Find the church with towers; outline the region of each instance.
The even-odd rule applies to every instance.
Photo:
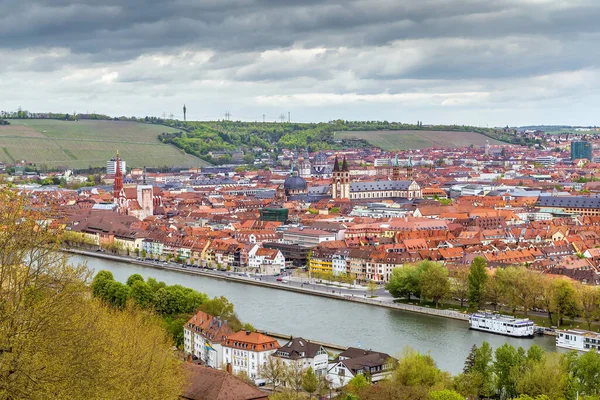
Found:
[[[116,159],[116,164],[113,188],[113,200],[119,213],[130,215],[142,220],[154,214],[156,208],[162,205],[162,199],[159,188],[147,184],[146,179],[146,169],[144,169],[142,180],[142,184],[128,183],[124,183],[123,177],[125,171],[121,171],[121,160],[117,150]]]
[[[418,199],[422,198],[422,191],[420,186],[417,182],[413,180],[413,167],[410,157],[404,178],[396,155],[393,163],[391,180],[365,181],[355,182],[351,182],[350,176],[350,172],[347,161],[345,156],[340,166],[338,157],[336,155],[333,168],[331,187],[331,198],[336,199],[359,200],[380,200],[397,198],[414,199]]]

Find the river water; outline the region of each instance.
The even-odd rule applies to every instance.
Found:
[[[243,322],[249,322],[258,329],[287,334],[347,346],[359,346],[366,349],[372,349],[398,356],[404,347],[408,346],[421,352],[431,354],[440,368],[455,374],[461,372],[466,358],[473,344],[480,345],[486,340],[494,349],[506,342],[526,349],[535,343],[547,350],[555,351],[555,338],[551,336],[537,337],[533,339],[520,339],[469,330],[467,322],[368,305],[273,289],[178,272],[139,266],[133,264],[76,255],[71,255],[72,263],[86,263],[93,271],[110,270],[116,279],[124,283],[131,274],[138,273],[145,278],[152,277],[169,285],[178,284],[206,293],[210,296],[226,296],[235,306],[235,310]]]

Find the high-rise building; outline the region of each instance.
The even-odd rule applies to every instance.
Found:
[[[571,160],[580,159],[585,159],[592,160],[592,146],[591,142],[587,141],[572,141],[571,144]]]
[[[109,175],[115,175],[117,170],[116,165],[117,165],[116,158],[112,158],[112,159],[107,161],[106,164],[106,173]],[[120,167],[121,173],[125,173],[126,171],[126,163],[124,160],[120,160]]]

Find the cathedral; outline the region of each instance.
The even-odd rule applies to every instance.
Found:
[[[379,200],[396,198],[415,199],[422,198],[422,192],[419,184],[413,180],[412,167],[412,163],[410,159],[406,170],[406,179],[402,180],[401,168],[396,155],[392,168],[392,176],[390,180],[351,182],[350,177],[350,172],[346,158],[344,157],[340,167],[338,157],[336,156],[333,167],[331,189],[331,198],[336,199],[359,200]]]
[[[144,167],[143,181],[141,185],[135,184],[124,184],[119,155],[117,151],[116,160],[116,168],[113,186],[113,200],[117,207],[119,212],[124,214],[131,215],[141,220],[153,215],[156,207],[161,206],[161,197],[159,188],[146,184],[146,173]]]

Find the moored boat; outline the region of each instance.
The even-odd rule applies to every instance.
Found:
[[[531,320],[524,318],[521,319],[496,313],[486,312],[479,312],[470,315],[469,319],[470,327],[471,329],[515,337],[534,337],[534,324]]]
[[[591,350],[600,351],[600,333],[585,330],[575,329],[571,329],[569,330],[561,330],[557,331],[556,340],[556,346],[558,347],[585,352]]]

